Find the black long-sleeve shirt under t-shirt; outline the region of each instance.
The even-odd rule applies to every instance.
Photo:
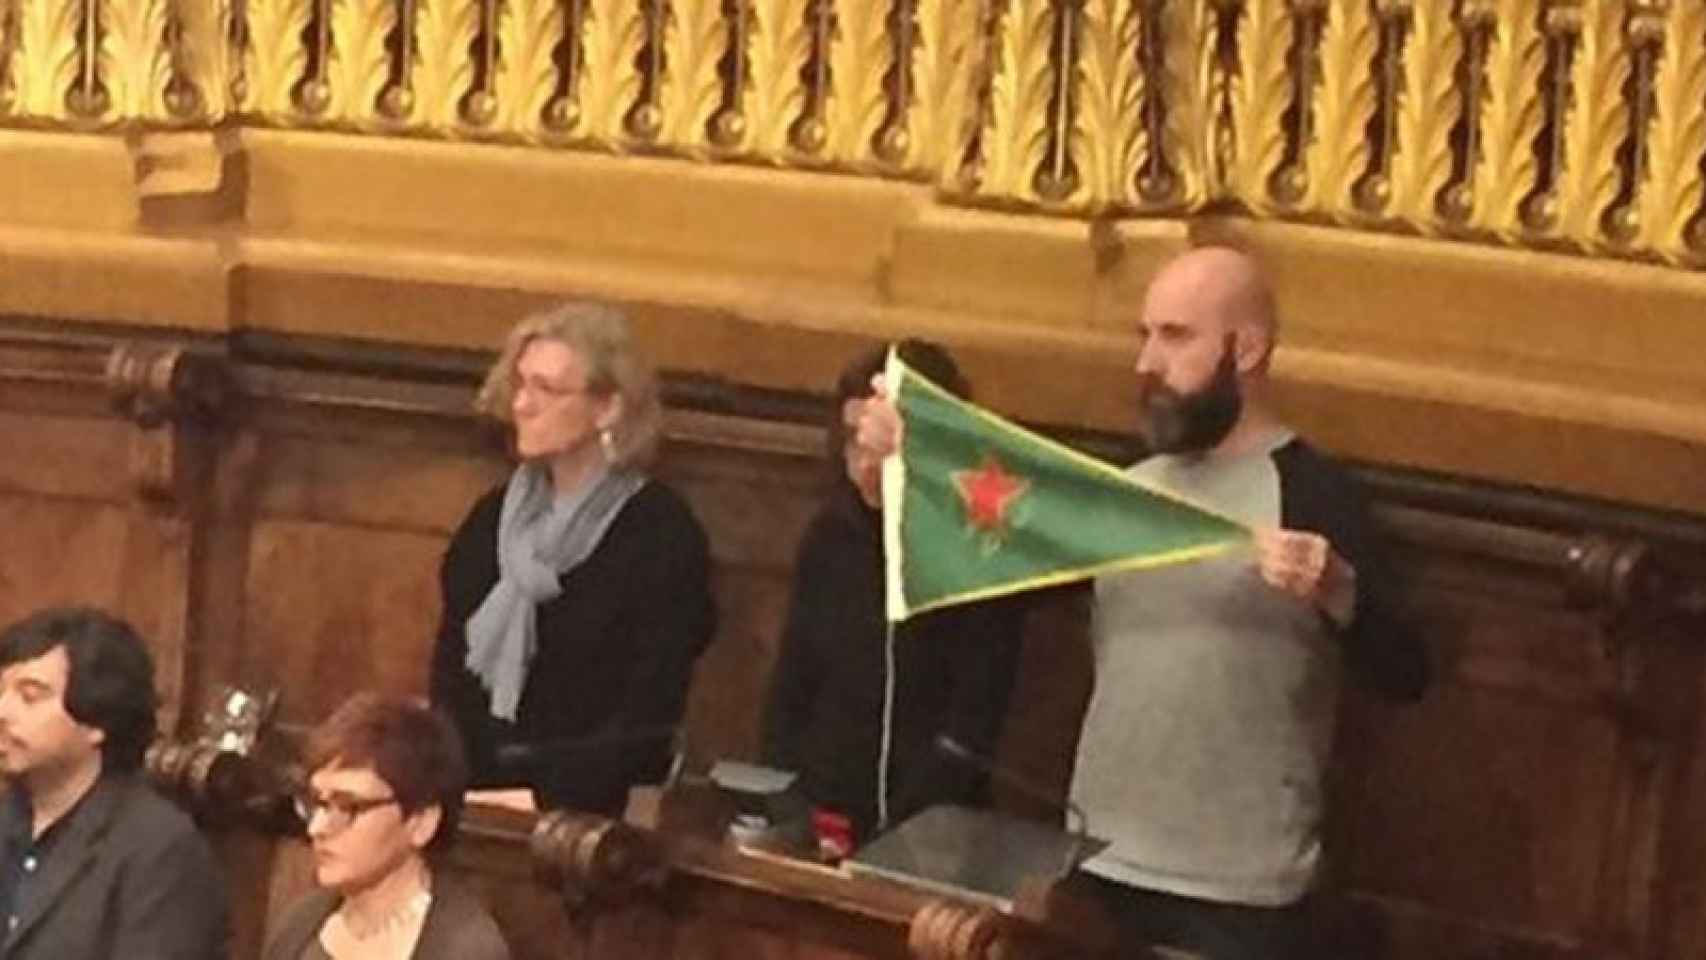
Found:
[[[466,624],[499,578],[497,535],[504,493],[502,485],[480,498],[452,538],[440,568],[444,610],[431,669],[431,700],[450,715],[465,738],[474,786],[532,786],[540,805],[619,814],[632,784],[656,781],[665,772],[672,748],[670,729],[680,723],[695,661],[716,628],[706,536],[684,500],[662,484],[649,480],[622,508],[591,556],[561,578],[561,595],[537,606],[537,650],[529,668],[514,724],[491,717],[488,691],[466,667]],[[532,759],[504,762],[518,752],[500,747],[533,747]]]
[[[862,839],[878,826],[879,770],[889,656],[884,609],[883,557],[879,514],[862,505],[849,485],[839,484],[808,529],[800,545],[789,612],[763,724],[763,753],[767,764],[799,772],[803,791],[813,803],[847,814]],[[887,786],[890,825],[934,803],[978,804],[984,799],[985,779],[972,766],[945,754],[935,742],[943,734],[984,757],[994,753],[1006,712],[1019,651],[1024,607],[1021,600],[976,602],[923,614],[895,626],[893,653],[894,695]]]

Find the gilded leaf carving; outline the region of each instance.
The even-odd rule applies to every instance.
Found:
[[[939,176],[945,167],[951,166],[964,148],[974,101],[973,85],[983,11],[982,4],[976,0],[918,0],[919,46],[913,58],[914,87],[912,154],[907,163],[916,168],[924,168]]]
[[[333,99],[331,115],[350,123],[365,124],[373,119],[379,95],[389,79],[391,58],[385,41],[397,26],[397,10],[393,0],[333,0],[331,20],[331,51],[327,74]]]
[[[1628,132],[1629,110],[1622,91],[1630,73],[1630,58],[1622,36],[1627,7],[1625,0],[1587,0],[1585,24],[1572,66],[1572,92],[1566,125],[1564,166],[1560,183],[1562,204],[1559,228],[1563,234],[1586,246],[1593,246],[1601,233],[1600,219],[1617,197],[1621,182],[1617,151]]]
[[[563,8],[561,0],[504,0],[499,11],[499,55],[495,83],[500,112],[499,124],[504,129],[530,138],[538,135],[542,126],[542,112],[555,91],[558,74],[553,52],[563,38],[564,25]]]
[[[593,139],[607,145],[615,145],[624,139],[623,123],[626,114],[634,106],[641,87],[636,61],[645,40],[645,22],[641,5],[633,0],[588,0],[583,47],[586,66],[581,88],[581,107],[585,121],[582,130]]]
[[[1481,125],[1481,150],[1474,167],[1475,201],[1470,223],[1505,239],[1515,239],[1521,229],[1519,206],[1534,187],[1537,164],[1533,146],[1545,120],[1540,85],[1545,62],[1544,40],[1531,16],[1500,16],[1495,22],[1493,41],[1487,55],[1486,86]]]
[[[15,76],[17,68],[16,48],[17,38],[16,10],[9,0],[0,0],[0,116],[12,113],[17,105],[17,86]]]
[[[1221,190],[1221,175],[1214,163],[1215,118],[1226,93],[1227,76],[1216,65],[1216,21],[1212,3],[1207,0],[1186,3],[1168,2],[1161,4],[1163,33],[1166,44],[1163,54],[1163,88],[1167,97],[1162,151],[1179,181],[1180,200],[1188,207],[1199,206]]]
[[[307,63],[307,49],[303,38],[311,16],[311,0],[247,0],[246,13],[249,40],[246,51],[246,100],[241,106],[245,111],[281,120],[289,117],[294,111],[291,92],[303,78]]]
[[[461,123],[460,105],[470,90],[474,75],[472,47],[479,30],[482,10],[479,0],[417,0],[414,49],[416,58],[411,73],[415,101],[413,121],[442,132],[453,130]]]
[[[1686,252],[1685,242],[1690,220],[1699,212],[1702,201],[1702,176],[1700,166],[1706,150],[1706,86],[1706,3],[1675,3],[1668,11],[1664,48],[1655,78],[1656,112],[1649,125],[1648,163],[1640,196],[1640,219],[1646,245],[1674,261]]]
[[[1293,92],[1288,60],[1294,37],[1294,23],[1287,0],[1245,0],[1237,29],[1240,69],[1230,82],[1232,149],[1228,184],[1234,194],[1254,211],[1272,209],[1269,180],[1285,157],[1286,135],[1281,119],[1291,103]]]
[[[1378,92],[1372,71],[1379,48],[1379,36],[1366,0],[1346,0],[1328,5],[1320,52],[1320,75],[1315,94],[1311,142],[1305,145],[1305,159],[1310,185],[1306,204],[1324,213],[1341,218],[1354,210],[1350,195],[1353,186],[1367,168],[1370,151],[1367,129],[1376,109]]]
[[[217,118],[226,112],[233,53],[228,42],[232,13],[232,0],[179,3],[177,8],[182,27],[180,68],[186,80],[193,86],[200,101],[200,112],[204,117]]]
[[[666,78],[663,87],[663,108],[665,115],[665,140],[691,150],[703,150],[706,144],[706,126],[722,97],[722,82],[718,63],[728,51],[728,23],[723,13],[722,0],[671,0],[671,21],[665,36]]]
[[[998,38],[997,69],[991,84],[989,116],[984,134],[984,169],[980,192],[1017,199],[1035,200],[1034,179],[1046,149],[1046,124],[1052,81],[1049,52],[1054,18],[1049,0],[1011,0],[1001,21]]]
[[[888,3],[842,0],[837,5],[837,27],[830,58],[831,92],[828,103],[830,155],[846,166],[863,166],[869,159],[871,141],[887,110],[884,78],[892,63],[892,49],[887,30]]]
[[[1451,178],[1453,159],[1450,135],[1461,114],[1461,98],[1455,75],[1463,55],[1462,34],[1454,22],[1454,0],[1415,0],[1404,56],[1401,88],[1397,96],[1396,141],[1392,157],[1392,213],[1428,234],[1437,229],[1436,200]]]
[[[170,53],[165,41],[168,15],[166,0],[104,0],[101,13],[103,26],[98,63],[99,73],[111,99],[112,108],[119,118],[158,119],[165,115],[164,95],[171,78]]]
[[[749,47],[750,81],[746,96],[749,148],[763,157],[779,159],[789,151],[788,133],[803,109],[805,94],[801,73],[810,52],[811,35],[806,22],[808,0],[757,0],[754,12],[754,24]]]
[[[1126,0],[1089,0],[1084,4],[1083,45],[1075,65],[1079,104],[1070,137],[1071,151],[1080,174],[1077,191],[1067,202],[1095,207],[1136,205],[1135,178],[1144,161],[1147,147],[1141,121],[1145,82],[1139,70],[1138,49],[1140,22],[1136,4]]]
[[[20,13],[18,47],[13,56],[18,62],[15,68],[17,98],[20,113],[41,118],[59,118],[65,115],[65,96],[76,80],[78,61],[77,33],[80,5],[76,0],[33,0],[23,4]]]

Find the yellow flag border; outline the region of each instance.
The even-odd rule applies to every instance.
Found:
[[[1230,551],[1241,544],[1235,540],[1092,564],[986,588],[948,595],[917,606],[908,605],[904,585],[904,546],[901,536],[906,476],[904,445],[882,462],[882,489],[886,579],[886,614],[890,622],[898,622],[916,614],[948,606],[1087,579],[1106,573],[1146,569],[1201,559]],[[891,346],[884,366],[885,389],[900,414],[901,383],[908,378],[929,392],[1007,434],[1144,493],[1213,516],[1248,534],[1249,526],[1219,510],[1173,492],[1137,480],[1116,467],[1039,434],[958,397],[907,366]]]

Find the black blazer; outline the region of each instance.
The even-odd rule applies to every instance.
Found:
[[[537,607],[538,647],[528,672],[515,724],[491,718],[488,693],[464,665],[468,647],[464,627],[499,577],[497,542],[504,486],[498,486],[478,501],[450,542],[441,567],[444,610],[429,681],[433,703],[452,716],[467,745],[474,787],[531,786],[542,807],[566,807],[614,815],[622,812],[630,785],[657,781],[665,773],[672,751],[671,729],[681,722],[695,662],[715,631],[707,538],[686,502],[666,486],[650,479],[621,509],[598,547],[580,566],[561,577],[561,595]],[[520,745],[538,750],[531,763],[506,762],[501,747]]]
[[[31,893],[2,954],[8,960],[224,960],[229,950],[228,903],[225,884],[208,846],[187,816],[135,775],[103,775],[65,821],[40,872],[30,881]],[[30,836],[29,824],[18,824],[19,808],[7,803],[0,813],[0,837]]]

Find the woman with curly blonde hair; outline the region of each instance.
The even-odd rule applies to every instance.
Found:
[[[431,676],[432,698],[454,718],[465,740],[476,787],[529,787],[540,806],[620,813],[630,785],[658,779],[667,768],[672,730],[680,722],[692,666],[715,629],[705,534],[683,498],[647,474],[658,445],[660,412],[654,375],[633,342],[625,316],[611,307],[572,303],[524,320],[511,331],[477,398],[478,408],[510,426],[518,465],[507,482],[480,498],[454,535],[440,568],[444,607]]]

